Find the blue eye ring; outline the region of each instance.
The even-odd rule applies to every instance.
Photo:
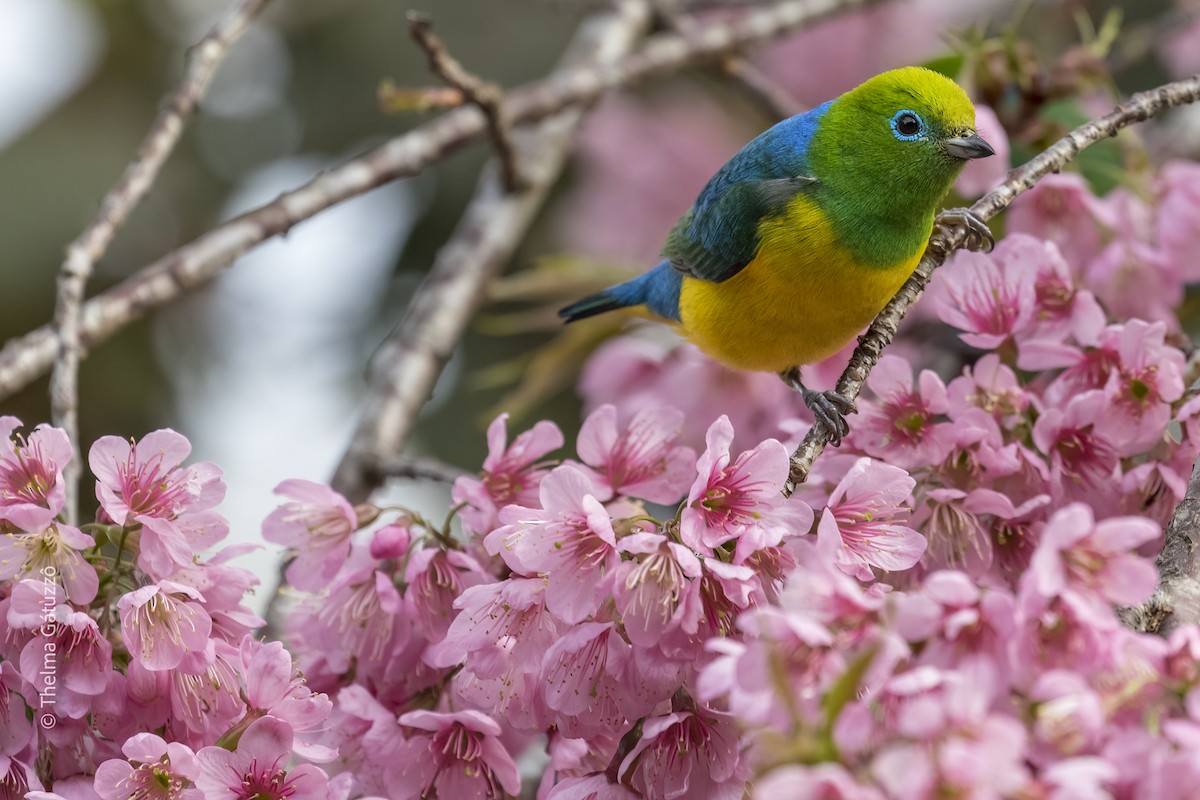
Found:
[[[902,109],[892,117],[889,124],[894,136],[901,141],[912,141],[921,138],[925,133],[925,124],[917,113],[908,109]],[[911,124],[915,121],[917,127],[914,131]]]

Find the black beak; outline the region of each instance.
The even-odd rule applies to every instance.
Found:
[[[996,151],[983,139],[974,133],[968,136],[943,139],[940,144],[943,150],[950,156],[961,159],[976,159],[994,155]]]

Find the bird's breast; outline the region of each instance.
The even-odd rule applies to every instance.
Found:
[[[681,291],[680,308],[683,333],[704,351],[736,368],[779,372],[794,365],[814,363],[836,352],[872,321],[912,272],[920,258],[921,246],[913,252],[897,252],[895,262],[881,266],[859,264],[839,241],[823,210],[812,200],[803,194],[792,201],[784,215],[760,223],[758,252],[753,260],[735,276],[720,284],[685,277]]]

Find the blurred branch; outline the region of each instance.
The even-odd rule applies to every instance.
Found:
[[[566,161],[584,109],[574,108],[514,136],[526,163],[537,168],[528,170],[528,189],[519,193],[506,192],[494,159],[485,170],[474,196],[452,237],[440,250],[428,275],[416,292],[403,319],[378,350],[370,370],[370,383],[357,429],[330,483],[353,503],[364,502],[381,481],[369,467],[397,455],[493,277],[502,269],[524,236]],[[649,11],[643,0],[622,0],[614,11],[587,22],[562,60],[566,66],[589,61],[599,67],[625,56],[649,22]]]
[[[176,299],[212,279],[249,249],[330,207],[397,178],[411,176],[482,134],[486,127],[481,113],[474,107],[462,107],[335,168],[319,174],[308,183],[223,224],[161,258],[82,305],[81,340],[86,348],[99,344],[152,309]],[[657,35],[641,49],[617,63],[561,69],[546,79],[508,93],[508,107],[512,123],[536,121],[573,105],[591,102],[605,91],[724,57],[750,45],[778,37],[841,12],[867,7],[881,0],[790,0],[700,28],[687,35]],[[47,325],[8,341],[0,352],[0,400],[11,395],[45,372],[55,354],[58,338],[52,325]]]
[[[187,55],[184,73],[179,83],[162,101],[160,110],[131,162],[103,199],[97,214],[76,240],[68,246],[65,260],[60,267],[54,321],[58,342],[50,383],[51,421],[66,430],[75,455],[64,471],[67,521],[74,525],[77,515],[77,495],[81,464],[78,424],[78,374],[83,348],[81,332],[81,308],[87,284],[97,261],[103,257],[116,233],[153,185],[161,168],[174,149],[185,127],[232,43],[237,40],[269,0],[240,0]]]
[[[738,89],[749,99],[770,119],[777,121],[789,118],[802,110],[799,104],[789,93],[746,58],[740,55],[730,55],[720,60],[716,69],[724,79]],[[695,18],[683,15],[684,0],[659,0],[654,11],[667,28],[686,36],[694,33],[701,24]]]
[[[392,456],[365,466],[374,479],[382,482],[391,478],[419,480],[428,480],[442,483],[453,484],[458,478],[469,474],[464,470],[436,459],[420,457]]]
[[[1137,631],[1166,635],[1180,625],[1200,623],[1200,565],[1195,557],[1200,546],[1200,460],[1194,467],[1184,497],[1177,507],[1165,531],[1163,546],[1157,561],[1160,578],[1158,589],[1144,604],[1135,608],[1121,609],[1120,616],[1127,626]]]
[[[1104,139],[1116,136],[1121,129],[1155,116],[1171,108],[1195,102],[1200,98],[1200,74],[1187,79],[1173,82],[1145,92],[1137,93],[1105,115],[1081,125],[1021,167],[1011,172],[1008,180],[976,202],[970,210],[985,221],[999,214],[1019,195],[1031,188],[1043,177],[1059,170],[1083,149]],[[963,246],[967,231],[960,227],[936,228],[913,274],[859,340],[859,344],[836,386],[837,393],[851,400],[857,397],[883,349],[893,340],[900,322],[911,304],[918,299],[935,269],[943,264],[949,254]],[[814,426],[792,455],[789,484],[784,491],[790,494],[795,485],[805,481],[813,463],[828,443],[828,434],[823,426]]]
[[[505,187],[510,192],[516,192],[528,187],[529,181],[520,171],[510,123],[503,102],[503,93],[499,86],[471,74],[451,55],[443,42],[432,30],[432,21],[428,14],[410,11],[407,17],[413,38],[427,55],[430,69],[452,87],[458,90],[467,101],[475,105],[484,114],[488,131],[498,155]]]

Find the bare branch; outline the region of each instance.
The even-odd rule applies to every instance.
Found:
[[[452,87],[458,90],[466,100],[478,107],[484,115],[489,135],[498,154],[505,187],[510,192],[520,191],[528,187],[529,181],[520,171],[510,123],[503,101],[503,93],[499,86],[473,75],[451,56],[445,44],[432,30],[432,21],[429,15],[411,10],[407,16],[412,37],[425,52],[428,58],[430,69]]]
[[[469,474],[464,470],[436,459],[420,457],[393,456],[365,466],[374,479],[381,482],[387,479],[395,478],[417,480],[426,480],[450,484],[454,483],[458,478]]]
[[[802,108],[789,93],[746,58],[739,55],[730,55],[718,62],[717,68],[721,76],[745,95],[770,119],[779,120],[786,119],[800,112]],[[686,36],[696,31],[701,25],[692,17],[683,15],[684,0],[659,0],[655,10],[665,26]]]
[[[162,101],[160,110],[131,162],[103,199],[97,214],[76,240],[68,246],[65,259],[60,268],[54,322],[58,343],[50,384],[51,419],[53,423],[65,429],[74,450],[74,458],[64,471],[67,521],[74,523],[77,513],[78,478],[81,473],[78,422],[78,372],[83,348],[80,311],[88,281],[98,260],[102,258],[117,231],[153,185],[161,168],[171,153],[230,46],[244,31],[269,0],[240,0],[188,54],[184,73],[179,83]]]
[[[81,324],[83,346],[94,347],[154,308],[174,300],[209,281],[249,249],[332,206],[398,178],[418,174],[430,164],[479,136],[485,129],[482,114],[474,107],[459,108],[317,177],[305,185],[221,225],[145,267],[120,284],[84,303]],[[771,39],[840,12],[874,5],[880,0],[792,0],[698,29],[694,34],[657,36],[641,50],[616,64],[563,69],[547,79],[509,93],[508,107],[513,123],[542,119],[572,105],[590,102],[609,89],[677,71],[683,67],[720,59],[748,45]],[[21,389],[45,371],[54,357],[58,339],[53,326],[47,325],[8,341],[0,352],[0,400]]]
[[[802,112],[804,108],[791,94],[751,62],[743,57],[730,57],[723,61],[721,67],[726,77],[732,82],[771,119],[783,120]]]
[[[377,352],[362,416],[331,484],[353,503],[364,502],[381,481],[369,467],[397,454],[493,277],[502,269],[523,237],[565,163],[584,109],[576,107],[546,121],[536,129],[519,131],[514,137],[526,155],[525,164],[534,163],[527,155],[536,153],[538,170],[529,174],[529,187],[522,193],[508,193],[496,176],[498,165],[490,164],[452,237],[439,252],[428,275],[416,293],[403,319]],[[573,46],[563,58],[571,65],[585,59],[598,64],[612,63],[629,51],[649,21],[649,11],[643,0],[623,0],[612,14],[602,16],[588,24],[604,32]]]
[[[1021,167],[1013,171],[1005,182],[975,203],[970,209],[985,221],[999,214],[1019,195],[1031,188],[1043,177],[1060,169],[1086,147],[1117,134],[1121,129],[1155,116],[1171,108],[1195,102],[1200,98],[1200,74],[1190,78],[1166,84],[1150,91],[1137,93],[1105,115],[1081,125]],[[894,339],[899,324],[911,304],[918,299],[935,269],[943,264],[950,253],[964,245],[965,230],[955,228],[948,231],[935,230],[913,274],[859,340],[859,344],[845,370],[837,382],[836,392],[851,400],[857,397],[882,351]],[[828,434],[822,426],[814,426],[792,455],[789,486],[784,489],[789,494],[796,484],[804,482],[814,461],[828,444]]]

